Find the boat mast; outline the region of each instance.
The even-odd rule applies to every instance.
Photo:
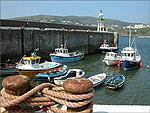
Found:
[[[129,37],[129,46],[130,48],[131,38],[131,27],[130,25]]]

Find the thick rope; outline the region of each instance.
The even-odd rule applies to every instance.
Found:
[[[64,113],[62,112],[66,113],[66,111],[62,111],[62,110],[54,106],[57,104],[65,105],[70,108],[79,108],[86,105],[90,105],[89,106],[86,110],[81,111],[81,113],[84,112],[82,113],[86,112],[87,113],[92,111],[91,102],[92,104],[92,99],[94,95],[94,90],[92,90],[85,94],[72,94],[68,93],[63,89],[65,88],[60,87],[56,87],[56,86],[50,83],[44,83],[38,86],[37,86],[31,90],[24,94],[20,96],[14,96],[6,93],[4,87],[1,91],[1,96],[2,94],[1,100],[0,107],[3,107],[8,108],[14,106],[21,106],[19,107],[26,106],[32,107],[47,106],[51,106],[48,111],[49,112]],[[22,113],[24,111],[20,112]]]

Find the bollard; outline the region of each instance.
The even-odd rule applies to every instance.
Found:
[[[17,96],[19,96],[27,92],[29,88],[30,84],[30,80],[27,76],[21,75],[14,75],[16,76],[11,76],[7,77],[2,81],[2,85],[5,89],[6,93]]]
[[[65,81],[63,85],[63,87],[66,91],[67,92],[73,94],[78,94],[76,95],[81,94],[85,94],[93,89],[93,83],[89,80],[85,78],[75,77],[71,78],[70,78]],[[91,102],[81,107],[75,108],[68,107],[67,110],[69,112],[80,112],[86,109],[88,109],[88,107],[92,105],[93,102]]]

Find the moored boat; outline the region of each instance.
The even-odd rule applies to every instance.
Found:
[[[116,55],[118,54],[114,52],[107,52],[103,61],[104,62],[108,65],[116,65],[120,59],[120,56]]]
[[[113,77],[112,78],[105,82],[106,87],[110,89],[115,89],[120,88],[124,85],[125,79],[126,78],[122,75],[117,75]]]
[[[121,67],[125,70],[136,68],[140,67],[141,58],[140,54],[139,54],[137,49],[136,46],[135,41],[135,37],[134,39],[133,43],[134,41],[134,46],[133,48],[131,44],[130,46],[131,34],[131,30],[130,28],[129,41],[129,47],[122,48],[124,49],[121,51],[122,56],[121,54],[121,56],[120,63]]]
[[[118,47],[111,47],[110,44],[109,45],[106,41],[106,39],[103,44],[98,48],[99,51],[104,53],[112,51],[114,51],[118,50]]]
[[[135,49],[131,47],[127,47],[122,49],[124,50],[120,52],[122,53],[122,55],[120,60],[120,64],[123,69],[126,70],[140,67],[140,65],[141,57],[139,53],[138,55],[137,49]]]
[[[106,77],[106,74],[104,73],[99,73],[101,74],[97,74],[88,78],[93,84],[93,87],[95,87],[103,83]]]
[[[42,80],[46,81],[44,80],[50,81],[54,81],[52,80],[56,77],[59,77],[64,75],[67,74],[67,70],[65,69],[59,69],[61,70],[56,70],[42,73],[40,73],[36,75],[35,74],[34,80],[40,81]]]
[[[65,80],[72,77],[81,77],[86,74],[85,73],[83,70],[79,69],[69,69],[66,75],[54,78],[54,83],[57,85],[62,86]]]
[[[69,54],[67,47],[66,49],[62,44],[61,47],[62,48],[56,48],[54,53],[51,53],[50,55],[52,62],[72,62],[80,60],[84,58],[84,53],[82,52],[77,52],[79,51],[74,52],[70,52]]]
[[[57,70],[60,68],[62,68],[62,64],[54,62],[49,62],[45,61],[44,63],[40,63],[41,56],[40,58],[40,56],[36,56],[36,55],[37,54],[33,53],[32,52],[31,57],[25,57],[25,56],[20,60],[19,64],[16,65],[16,68],[20,76],[21,75],[25,75],[29,77],[30,78],[34,78],[35,75],[39,73],[52,71]]]

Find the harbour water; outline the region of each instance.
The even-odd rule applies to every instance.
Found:
[[[138,38],[136,39],[136,43],[139,53],[141,54],[142,60],[142,68],[139,69],[127,70],[126,71],[121,68],[119,70],[117,66],[108,66],[103,63],[103,59],[105,55],[103,54],[98,53],[94,54],[86,55],[84,59],[80,61],[71,63],[67,63],[68,68],[78,68],[82,69],[86,72],[85,77],[89,77],[96,74],[101,73],[106,73],[108,77],[106,78],[108,79],[113,76],[117,74],[123,74],[126,78],[125,84],[121,89],[115,90],[106,89],[105,85],[103,84],[95,88],[94,104],[109,105],[150,105],[150,97],[149,99],[150,91],[150,67],[148,70],[147,65],[150,65],[150,48],[149,44],[150,42],[150,38]],[[121,48],[128,46],[128,37],[120,37],[119,40],[119,51],[123,49]],[[1,76],[1,80],[3,79]]]

